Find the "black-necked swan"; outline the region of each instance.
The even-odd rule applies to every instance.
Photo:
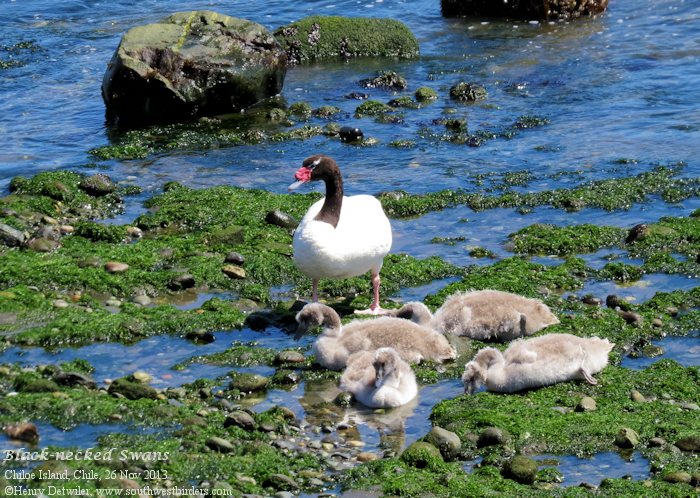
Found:
[[[352,321],[343,326],[339,316],[335,310],[321,303],[308,303],[296,316],[298,327],[295,339],[300,339],[311,327],[319,325],[323,326],[323,331],[313,344],[312,351],[318,363],[328,369],[339,370],[345,367],[351,354],[359,351],[374,350],[383,347],[391,347],[408,363],[417,363],[423,360],[430,360],[439,362],[456,358],[456,353],[446,337],[433,330],[410,321],[392,317],[382,317],[370,319],[360,319]]]
[[[385,408],[402,406],[416,397],[418,390],[415,375],[408,363],[404,361],[394,349],[389,347],[378,349],[374,351],[361,351],[353,354],[349,357],[346,368],[340,380],[340,388],[353,394],[356,400],[368,407],[375,408]]]
[[[304,160],[302,166],[295,174],[296,181],[288,187],[290,191],[309,181],[325,181],[326,197],[311,205],[293,235],[293,260],[298,269],[312,279],[312,301],[318,301],[318,283],[321,278],[340,279],[361,275],[371,270],[373,298],[370,308],[360,312],[377,313],[381,309],[379,304],[380,270],[392,243],[391,225],[380,203],[374,196],[366,195],[344,196],[341,172],[333,159],[324,155],[314,155]]]
[[[479,290],[464,293],[460,292],[451,295],[433,315],[422,302],[409,302],[397,310],[388,311],[388,315],[411,319],[417,323],[431,327],[442,333],[449,333],[480,340],[507,341],[533,334],[550,325],[556,324],[560,321],[542,301],[510,293],[493,290]]]
[[[470,362],[466,364],[462,379],[466,392],[470,394],[484,384],[489,391],[510,393],[572,380],[584,380],[593,385],[598,383],[592,376],[603,369],[608,364],[608,354],[615,345],[607,340],[596,337],[584,338],[568,334],[549,334],[532,338],[515,340],[502,354],[497,348],[489,347],[481,349]]]

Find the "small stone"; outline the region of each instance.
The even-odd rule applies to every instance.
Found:
[[[85,178],[79,183],[78,187],[89,195],[96,197],[107,195],[117,190],[117,186],[106,174],[98,173]]]
[[[692,478],[691,474],[684,472],[672,472],[663,476],[663,481],[671,483],[690,483]]]
[[[295,351],[285,350],[278,353],[275,358],[275,363],[279,364],[282,363],[305,363],[305,357],[301,352]]]
[[[59,221],[54,218],[47,215],[43,215],[41,219],[42,222],[51,225],[57,225]]]
[[[461,450],[461,440],[455,433],[437,426],[432,428],[430,432],[425,436],[424,440],[430,443],[439,449],[441,453],[446,460],[450,460],[458,457]]]
[[[299,489],[299,485],[297,484],[295,480],[290,477],[283,474],[271,474],[263,483],[263,487],[271,487],[275,489],[287,491],[290,490],[295,490]]]
[[[653,437],[655,438],[651,438],[648,442],[649,447],[663,447],[667,445],[668,444],[666,440],[660,437]]]
[[[138,294],[132,298],[132,301],[136,304],[140,305],[141,306],[146,306],[150,305],[152,301],[150,297],[144,294]]]
[[[696,411],[700,410],[700,406],[698,404],[690,402],[683,402],[678,405],[683,409],[691,411]]]
[[[422,469],[434,467],[436,465],[444,461],[439,449],[429,443],[420,441],[411,444],[401,455],[401,460],[413,467]]]
[[[28,422],[30,423],[22,423],[10,425],[5,427],[4,432],[10,439],[35,443],[39,441],[39,434],[38,429],[34,423]]]
[[[595,411],[597,408],[596,400],[591,397],[586,396],[582,398],[576,406],[575,411],[580,412],[588,412]]]
[[[89,256],[83,259],[78,262],[78,266],[82,268],[97,268],[102,265],[101,261],[98,257],[94,256]]]
[[[25,240],[25,236],[23,232],[3,223],[0,223],[0,242],[5,245],[13,247],[22,245]]]
[[[71,387],[78,386],[83,386],[89,389],[93,389],[96,388],[96,384],[94,380],[88,376],[77,372],[61,372],[54,375],[53,379],[57,384]]]
[[[114,297],[110,297],[105,303],[106,306],[114,308],[118,308],[121,307],[122,303],[120,300]]]
[[[224,422],[224,427],[226,428],[232,426],[240,427],[248,431],[254,431],[257,425],[254,419],[251,415],[246,412],[240,410],[232,413],[227,416]]]
[[[640,392],[636,390],[632,390],[630,394],[630,396],[631,400],[640,403],[646,402],[646,398]]]
[[[129,237],[134,238],[140,238],[144,235],[141,229],[137,227],[131,226],[127,226],[126,228],[126,232]]]
[[[297,227],[299,222],[294,218],[286,213],[279,210],[274,210],[267,213],[265,220],[267,223],[288,229],[293,229]]]
[[[244,256],[237,252],[230,252],[226,255],[225,260],[225,262],[228,263],[241,266],[245,263],[245,259]]]
[[[37,238],[34,238],[28,241],[27,246],[30,249],[36,252],[40,252],[45,253],[51,252],[55,250],[59,247],[59,242],[55,240],[45,237],[41,237]]]
[[[345,95],[344,98],[349,99],[361,100],[365,100],[369,98],[369,94],[361,92],[352,92],[350,93]]]
[[[227,265],[222,268],[222,272],[231,278],[238,279],[246,279],[246,273],[244,269],[236,265]]]
[[[534,483],[538,467],[537,461],[531,458],[521,455],[516,455],[508,462],[506,464],[503,471],[504,476],[514,480],[522,484],[530,484]]]
[[[242,392],[250,392],[264,389],[268,382],[268,378],[258,374],[248,373],[234,373],[228,388],[238,390]]]
[[[699,487],[700,485],[700,472],[696,472],[692,474],[690,484],[695,487]]]
[[[146,384],[152,381],[152,376],[149,374],[143,371],[136,371],[130,376],[134,379],[133,380],[141,383]]]
[[[617,310],[618,315],[629,324],[634,326],[638,326],[642,324],[643,320],[642,316],[640,314],[630,311],[621,310]]]
[[[690,437],[683,438],[677,441],[675,445],[683,451],[688,452],[693,452],[697,453],[700,452],[700,436],[688,436]]]
[[[494,427],[490,427],[483,430],[479,436],[477,443],[477,447],[479,448],[488,446],[501,445],[505,443],[507,438],[506,434],[501,429]]]
[[[203,329],[199,329],[187,333],[185,337],[187,339],[200,344],[207,344],[211,343],[215,341],[215,336],[213,332],[207,331]]]
[[[346,445],[352,448],[360,448],[366,446],[366,443],[362,441],[356,440],[351,440],[346,442]]]
[[[105,270],[110,273],[123,273],[129,269],[129,265],[125,263],[114,261],[108,261],[104,266]]]
[[[195,279],[192,275],[188,274],[182,274],[175,277],[168,282],[168,287],[170,290],[177,291],[183,290],[195,287],[196,284]]]
[[[630,306],[628,302],[616,295],[608,295],[606,298],[606,307],[613,309],[619,308],[622,310],[629,310]]]
[[[670,306],[666,308],[666,313],[673,317],[677,316],[679,312],[679,309],[676,307],[674,306]]]
[[[582,298],[582,303],[594,306],[599,306],[603,303],[601,299],[591,295],[587,295]]]
[[[60,228],[60,232],[65,235],[72,234],[75,230],[74,226],[70,225],[61,225]]]
[[[140,398],[154,399],[158,399],[158,391],[149,385],[131,381],[127,379],[116,379],[109,385],[108,393],[121,396],[131,400],[142,399]]]
[[[639,444],[639,437],[637,433],[633,429],[629,428],[621,428],[615,438],[615,445],[621,448],[633,448]]]
[[[69,303],[63,299],[57,299],[53,301],[52,300],[52,305],[56,308],[67,308],[69,305]]]
[[[222,438],[216,437],[211,437],[205,441],[205,445],[212,450],[221,453],[229,453],[234,451],[234,445],[230,442]]]
[[[342,142],[354,142],[361,141],[364,136],[363,132],[358,128],[347,126],[342,126],[339,131],[339,135]]]
[[[362,452],[357,455],[357,460],[361,462],[368,462],[377,460],[380,458],[377,454],[370,452]]]
[[[626,238],[625,243],[630,244],[639,241],[643,240],[648,237],[651,232],[650,227],[646,224],[638,224],[630,229]]]

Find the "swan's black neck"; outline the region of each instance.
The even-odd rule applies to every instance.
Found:
[[[326,194],[324,203],[321,209],[314,219],[320,221],[328,223],[336,228],[339,221],[342,206],[343,196],[343,183],[340,171],[334,163],[333,165],[323,172],[322,178],[325,183],[326,189]]]

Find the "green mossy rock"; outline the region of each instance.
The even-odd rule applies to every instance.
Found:
[[[128,379],[123,378],[121,379],[117,379],[112,382],[108,390],[109,394],[118,394],[130,400],[135,400],[144,398],[149,399],[156,399],[158,395],[157,390],[152,387],[142,383],[128,380]]]
[[[450,17],[464,16],[471,17],[497,17],[528,20],[537,19],[547,20],[552,19],[572,19],[591,16],[604,12],[608,4],[608,0],[549,0],[545,2],[534,0],[527,0],[512,2],[502,2],[490,0],[441,0],[441,8],[443,16]]]
[[[408,58],[416,57],[419,53],[419,46],[415,37],[403,23],[390,19],[364,18],[355,18],[336,16],[312,16],[277,29],[274,34],[286,52],[290,63],[295,64],[330,58],[349,58],[363,56],[378,56]]]
[[[506,464],[503,470],[504,476],[523,484],[530,484],[534,483],[537,473],[538,466],[535,460],[522,455],[516,455],[508,462]]]
[[[443,462],[443,458],[438,448],[427,442],[421,442],[419,441],[412,444],[402,453],[401,460],[413,467],[421,469],[427,468],[432,469],[438,468]]]
[[[132,28],[123,37],[105,73],[102,86],[102,94],[109,114],[119,126],[131,127],[145,124],[180,121],[196,117],[237,112],[281,91],[286,71],[286,56],[272,34],[259,24],[209,11],[192,11],[173,14],[161,22]]]

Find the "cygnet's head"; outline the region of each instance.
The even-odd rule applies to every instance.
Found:
[[[486,369],[482,366],[474,361],[472,361],[466,364],[462,379],[464,386],[465,393],[472,394],[486,382]]]
[[[432,314],[429,308],[424,303],[417,301],[412,301],[405,304],[400,308],[395,310],[389,310],[386,314],[399,318],[406,319],[422,325],[428,325],[432,318]]]
[[[302,308],[302,310],[297,313],[296,320],[298,323],[298,327],[294,337],[295,340],[298,340],[313,327],[323,324],[329,313],[335,313],[333,309],[321,303],[309,303]]]
[[[397,352],[393,348],[385,347],[386,348],[381,348],[376,351],[373,361],[373,366],[376,372],[375,387],[381,387],[387,377],[394,374],[397,369],[401,359]]]

